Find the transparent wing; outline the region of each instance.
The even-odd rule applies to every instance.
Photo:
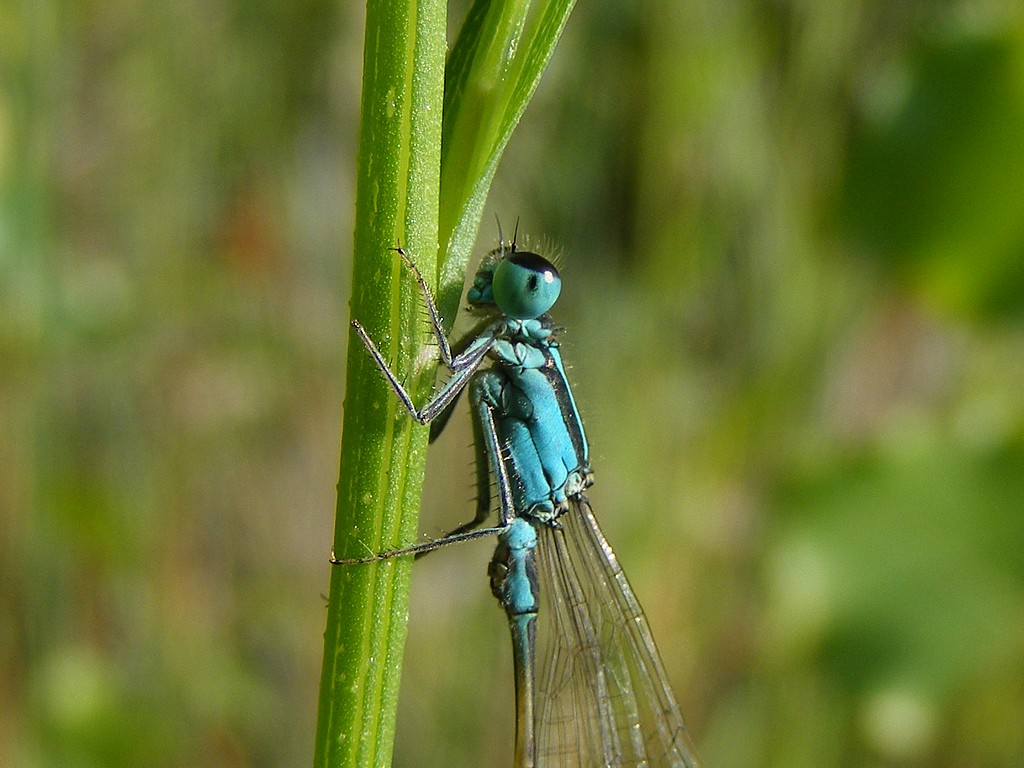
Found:
[[[540,636],[536,726],[538,768],[595,768],[599,766],[658,768],[672,767],[699,768],[696,751],[685,728],[643,612],[615,556],[599,528],[588,501],[581,495],[559,519],[560,529],[541,526],[538,550],[541,585],[538,629]]]

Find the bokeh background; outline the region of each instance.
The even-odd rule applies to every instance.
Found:
[[[1000,768],[1024,763],[1024,5],[1006,0],[778,0],[580,1],[548,73],[499,170],[477,251],[494,244],[493,214],[558,251],[566,288],[556,314],[595,454],[594,504],[648,612],[687,721],[709,766]],[[342,406],[362,24],[360,4],[318,0],[98,0],[71,4],[42,0],[6,5],[0,42],[0,766],[304,766],[311,762]],[[492,544],[482,541],[437,553],[417,564],[394,765],[505,766],[511,755],[511,670],[506,629],[483,576]],[[471,479],[468,420],[462,415],[431,454],[422,530],[433,535],[470,516]]]

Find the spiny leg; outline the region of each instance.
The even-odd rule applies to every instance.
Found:
[[[499,512],[499,527],[505,527],[516,515],[510,478],[503,456],[503,449],[494,418],[495,403],[504,383],[504,377],[493,371],[488,371],[479,375],[469,387],[474,419],[472,423],[475,449],[476,487],[477,506],[474,518],[452,530],[453,536],[474,529],[483,523],[490,515],[491,481],[492,476],[496,484]]]
[[[337,558],[332,548],[329,562],[333,565],[345,565],[364,564],[411,555],[419,557],[437,549],[454,544],[499,533],[502,529],[493,527],[456,533],[454,532],[433,540],[422,543],[359,558]]]
[[[432,424],[431,441],[436,438],[447,422],[458,396],[472,378],[498,336],[498,324],[482,325],[456,357],[452,356],[450,346],[443,332],[441,321],[428,286],[418,269],[406,252],[400,248],[395,248],[413,274],[423,294],[432,325],[440,344],[442,362],[454,373],[422,408],[417,408],[404,385],[390,368],[375,343],[358,320],[352,320],[351,325],[388,383],[412,418],[420,424]],[[478,471],[478,493],[477,513],[473,521],[465,524],[438,540],[362,558],[340,561],[332,554],[331,563],[371,562],[380,559],[412,554],[418,557],[441,546],[485,534],[473,531],[487,518],[489,511],[489,481],[486,474],[487,456],[482,450],[477,459]],[[506,476],[500,485],[508,489],[508,480]],[[491,434],[496,430],[489,416]],[[499,476],[504,476],[504,468],[500,467]],[[509,519],[503,515],[503,522]],[[510,499],[510,492],[505,494]]]
[[[443,328],[443,320],[438,311],[430,289],[422,274],[408,253],[401,246],[391,249],[398,253],[412,273],[422,293],[429,317],[439,345],[441,361],[451,369],[453,360],[450,345]]]
[[[489,469],[489,457],[481,439],[481,429],[477,419],[473,419],[473,423],[476,482],[476,508],[474,518],[460,525],[446,535],[451,536],[458,536],[478,528],[490,515],[491,484]],[[427,552],[417,553],[417,558],[427,554]]]
[[[443,330],[442,321],[429,287],[420,271],[406,251],[400,247],[394,248],[413,275],[422,293],[433,330],[439,346],[441,362],[454,374],[432,397],[428,403],[420,409],[416,407],[403,384],[390,368],[375,343],[358,320],[352,319],[351,325],[392,388],[411,416],[419,423],[428,424],[448,409],[482,361],[494,340],[494,330],[484,328],[458,355],[453,357],[450,344]],[[441,430],[443,423],[434,434]]]
[[[379,369],[410,415],[420,424],[429,424],[449,406],[473,375],[483,360],[494,341],[494,332],[480,336],[470,344],[466,350],[447,364],[454,373],[422,408],[417,408],[402,383],[390,368],[377,347],[358,320],[352,320],[351,325],[370,354]]]
[[[444,538],[468,535],[486,521],[490,514],[492,460],[490,446],[497,444],[496,430],[494,426],[492,409],[477,395],[481,386],[478,379],[471,386],[471,400],[473,405],[474,417],[472,421],[476,480],[476,509],[474,517],[451,531]],[[511,493],[508,478],[503,464],[499,459],[496,473],[499,497],[511,500]],[[505,528],[512,515],[501,512],[499,527],[492,529],[484,529],[499,531]],[[427,554],[432,548],[416,553],[417,559]],[[490,376],[494,374],[483,374],[481,378]],[[504,494],[502,488],[510,489]],[[502,502],[501,509],[507,508]]]
[[[510,479],[502,455],[501,443],[495,426],[493,408],[486,399],[485,387],[489,386],[500,386],[501,376],[489,371],[471,385],[471,397],[474,408],[473,432],[476,458],[477,506],[474,518],[435,540],[361,558],[349,559],[337,559],[332,551],[330,560],[331,564],[360,564],[407,555],[414,555],[417,559],[437,549],[452,544],[498,533],[506,529],[509,523],[515,516]],[[499,523],[498,527],[478,528],[490,515],[490,471],[495,475],[499,502]]]

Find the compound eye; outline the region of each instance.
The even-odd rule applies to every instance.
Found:
[[[551,263],[539,255],[528,252],[516,252],[507,256],[494,270],[492,289],[495,302],[504,315],[523,320],[536,318],[550,310],[560,294],[561,282],[558,272]]]

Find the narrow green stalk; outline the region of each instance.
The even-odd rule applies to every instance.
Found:
[[[398,258],[387,249],[399,243],[413,253],[426,276],[435,275],[440,163],[440,142],[446,21],[444,0],[382,1],[367,4],[354,247],[352,316],[361,321],[418,396],[430,390],[435,366],[417,357],[416,347],[427,337],[414,289]],[[390,765],[402,654],[405,638],[411,561],[404,559],[358,567],[332,568],[314,762],[317,768],[384,766]],[[381,379],[357,338],[350,332],[342,446],[334,546],[339,556],[358,556],[399,546],[414,539],[424,470],[427,432],[411,421]]]
[[[530,14],[530,0],[477,0],[466,20],[445,73],[445,7],[442,0],[368,0],[367,9],[357,191],[352,316],[361,321],[418,403],[430,395],[437,363],[426,351],[430,334],[414,282],[388,247],[402,244],[429,282],[442,275],[437,291],[445,317],[453,319],[486,196],[501,153],[535,89],[573,5],[573,0],[541,0]],[[402,652],[405,641],[411,559],[401,558],[367,565],[332,568],[314,761],[315,768],[385,766],[390,765]],[[342,446],[334,547],[339,557],[358,557],[414,542],[424,469],[427,430],[414,424],[384,382],[355,335],[350,333]],[[445,247],[437,264],[439,231]],[[444,152],[442,168],[442,105],[444,116]]]

